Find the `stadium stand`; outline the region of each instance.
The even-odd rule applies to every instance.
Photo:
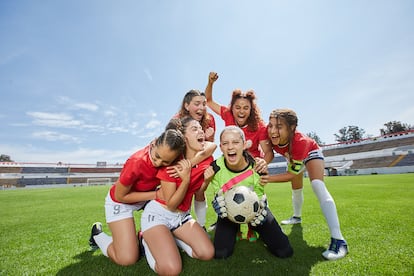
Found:
[[[401,160],[396,164],[393,166],[412,166],[414,163],[414,153],[409,154],[405,155],[403,159]]]
[[[326,175],[332,176],[343,175],[390,173],[414,173],[414,130],[406,132],[345,143],[331,145],[327,145],[322,147],[325,158],[326,171]],[[106,162],[97,162],[97,164],[68,164],[34,163],[0,162],[0,184],[3,188],[53,185],[58,186],[70,185],[74,186],[79,185],[88,185],[88,183],[96,182],[113,183],[117,180],[124,164],[107,165]],[[269,172],[272,174],[282,173],[286,171],[286,161],[284,157],[277,154],[269,165]]]
[[[323,152],[325,157],[326,175],[332,176],[341,175],[369,174],[386,173],[405,173],[414,172],[414,129],[407,132],[350,142],[324,146],[322,146]],[[286,162],[282,156],[276,156],[269,166],[269,171],[271,174],[276,173],[281,173],[286,171]]]
[[[38,166],[40,167],[22,167],[21,169],[21,173],[24,174],[63,174],[68,173],[68,167],[42,167]]]
[[[0,162],[0,184],[3,188],[35,186],[43,186],[47,185],[54,186],[61,186],[67,184],[75,186],[78,185],[86,185],[90,182],[94,182],[94,180],[105,179],[105,183],[111,184],[115,182],[117,179],[123,166],[122,164],[111,165],[101,164],[91,165],[93,164],[66,164],[34,163]]]
[[[344,143],[332,145],[325,146],[323,147],[324,157],[337,156],[347,154],[364,152],[368,152],[378,150],[382,150],[388,148],[393,148],[405,146],[410,146],[414,145],[414,132],[410,133],[399,134],[395,136],[385,136],[368,139],[363,140],[350,143]]]
[[[37,178],[22,178],[18,179],[17,184],[18,186],[23,187],[30,185],[49,185],[66,184],[66,178],[57,178],[49,177],[45,176],[47,177]]]

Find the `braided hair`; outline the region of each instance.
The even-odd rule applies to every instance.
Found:
[[[186,144],[185,143],[185,139],[182,133],[179,131],[172,129],[166,129],[155,141],[155,146],[166,145],[173,151],[177,152],[180,155],[184,152]]]
[[[178,132],[184,137],[185,134],[188,126],[190,122],[195,121],[197,121],[195,119],[189,116],[186,116],[182,118],[175,118],[171,119],[167,125],[166,124],[165,130],[174,130]],[[186,147],[184,143],[184,149],[183,151],[185,157],[186,151]]]

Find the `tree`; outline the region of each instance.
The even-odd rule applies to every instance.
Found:
[[[325,145],[325,143],[321,141],[320,137],[314,132],[312,130],[312,132],[305,134],[309,137],[316,141],[318,145]]]
[[[0,157],[0,162],[13,162],[13,160],[11,160],[9,155],[3,154],[1,154]]]
[[[413,128],[408,124],[404,124],[399,121],[392,121],[388,122],[383,125],[387,128],[383,129],[380,129],[380,131],[381,135],[385,135],[395,133],[406,131],[407,131]]]
[[[348,142],[352,141],[359,140],[363,139],[364,133],[365,135],[365,130],[356,126],[349,126],[347,127],[343,127],[343,128],[339,130],[339,134],[334,134],[336,138],[335,140],[338,142]]]

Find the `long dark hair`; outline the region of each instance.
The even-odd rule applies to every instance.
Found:
[[[257,106],[255,93],[253,90],[249,90],[245,93],[244,93],[239,89],[237,89],[232,92],[232,96],[229,108],[230,108],[231,111],[236,101],[241,98],[243,99],[247,99],[250,103],[251,106],[251,110],[248,118],[246,121],[247,127],[250,131],[254,132],[257,131],[260,122],[264,122],[263,121],[259,107]]]
[[[190,104],[190,103],[195,96],[200,96],[205,97],[205,93],[198,90],[192,89],[186,93],[182,101],[182,103],[180,109],[178,113],[179,117],[182,118],[189,116],[191,117],[189,112],[185,107],[186,104]],[[201,121],[199,122],[202,127],[203,130],[206,130],[209,126],[210,123],[212,119],[211,120],[210,116],[206,110],[205,110],[204,114],[202,117]]]

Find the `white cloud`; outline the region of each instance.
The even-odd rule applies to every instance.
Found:
[[[80,143],[80,140],[78,138],[71,135],[63,134],[58,132],[50,131],[38,131],[40,132],[36,132],[32,133],[32,137],[49,141],[66,141],[71,142]]]
[[[162,123],[158,120],[153,119],[151,120],[147,123],[145,127],[148,129],[153,129],[159,127],[161,124]]]
[[[109,131],[112,131],[114,133],[127,133],[130,131],[127,128],[118,126],[119,127],[109,127]]]
[[[90,111],[96,111],[100,108],[95,104],[89,103],[75,103],[74,106],[75,108],[80,109],[84,109]]]
[[[72,116],[64,113],[58,113],[36,112],[27,112],[27,115],[31,116],[35,120],[32,122],[36,125],[46,126],[51,127],[62,127],[66,128],[75,127],[80,127],[83,123],[84,122],[78,120],[74,120]]]
[[[111,117],[116,116],[117,113],[113,110],[105,110],[104,113],[105,116]]]
[[[57,97],[57,102],[62,105],[63,105],[68,109],[77,110],[81,109],[91,111],[96,111],[100,108],[99,107],[98,105],[93,103],[77,102],[74,100],[68,97],[64,96],[61,96]]]

